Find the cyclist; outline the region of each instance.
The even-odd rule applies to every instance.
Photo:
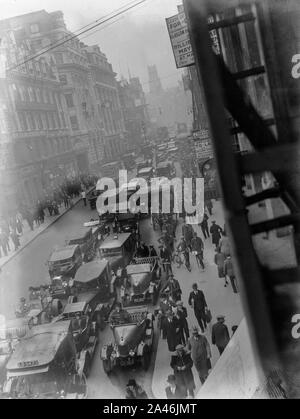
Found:
[[[199,237],[198,237],[196,232],[194,232],[194,234],[191,244],[192,253],[195,255],[198,266],[200,269],[200,265],[204,271],[205,268],[203,258],[204,245],[202,239]]]
[[[182,237],[177,248],[178,253],[183,256],[184,261],[185,265],[189,272],[191,272],[191,268],[189,254],[189,248],[186,241],[184,237]]]

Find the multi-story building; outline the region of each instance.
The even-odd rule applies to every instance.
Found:
[[[81,42],[73,33],[68,30],[64,21],[63,13],[59,11],[51,13],[43,10],[2,21],[2,25],[7,29],[18,28],[22,33],[23,38],[34,52],[38,54],[42,53],[50,47],[53,58],[51,65],[57,68],[61,89],[64,95],[67,106],[74,148],[78,153],[78,162],[80,171],[98,173],[102,162],[116,159],[126,149],[125,130],[118,94],[117,82],[111,65],[98,46],[88,46]],[[89,151],[85,154],[80,152],[85,148]]]
[[[118,84],[116,80],[116,73],[114,73],[112,66],[108,61],[106,55],[100,49],[98,45],[92,46],[82,46],[88,61],[90,82],[93,89],[95,104],[95,110],[100,127],[103,133],[103,146],[104,160],[109,161],[114,160],[126,151],[127,147],[125,136],[126,131],[118,89]]]
[[[49,54],[26,62],[33,52],[28,44],[23,30],[16,25],[10,26],[7,21],[1,21],[0,26],[1,37],[0,53],[1,57],[0,96],[0,153],[1,159],[0,166],[1,174],[0,179],[2,195],[1,208],[7,211],[13,211],[20,203],[30,206],[34,206],[37,200],[43,197],[46,191],[54,188],[62,182],[66,176],[73,175],[78,171],[78,165],[80,158],[86,151],[82,149],[74,152],[71,136],[70,125],[65,98],[62,92],[58,74],[53,62],[53,57]]]
[[[119,94],[123,112],[127,134],[127,144],[129,150],[134,151],[148,140],[148,134],[150,126],[150,119],[147,106],[145,93],[139,78],[135,77],[128,80],[122,79],[119,83]]]

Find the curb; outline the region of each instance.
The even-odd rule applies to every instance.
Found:
[[[27,247],[37,238],[66,214],[74,208],[82,199],[78,197],[78,201],[76,202],[71,206],[64,212],[58,215],[57,218],[50,222],[45,228],[40,231],[33,237],[10,256],[6,261],[2,263],[0,261],[0,272],[5,265],[10,262],[13,258],[17,256]]]

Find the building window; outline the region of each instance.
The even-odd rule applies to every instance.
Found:
[[[29,98],[30,102],[35,102],[35,96],[34,91],[32,87],[29,87],[28,90]]]
[[[43,124],[41,116],[38,112],[36,115],[37,125],[39,129],[43,129]]]
[[[19,117],[21,129],[22,131],[26,131],[28,130],[28,126],[26,118],[24,113],[22,112],[21,111],[18,115]]]
[[[49,102],[49,98],[47,90],[43,90],[43,98],[45,103],[48,103]]]
[[[78,130],[79,128],[78,123],[77,116],[71,116],[70,118],[71,126],[72,130]]]
[[[63,112],[60,113],[62,124],[63,127],[67,127],[66,120]]]
[[[39,26],[39,24],[37,23],[33,23],[35,24],[31,24],[30,27],[30,32],[33,34],[38,33],[40,31]]]
[[[67,106],[70,108],[74,107],[73,95],[71,94],[67,94],[65,95]]]

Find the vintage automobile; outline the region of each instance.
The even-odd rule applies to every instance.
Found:
[[[148,167],[141,169],[137,172],[137,176],[138,178],[142,178],[146,180],[149,183],[151,179],[153,176],[154,171],[152,167]]]
[[[69,245],[62,247],[58,247],[54,249],[49,258],[48,263],[49,274],[51,279],[55,277],[73,278],[76,272],[83,262],[81,250],[79,245]]]
[[[2,324],[0,326],[0,396],[2,393],[3,385],[6,379],[6,367],[9,360],[15,348],[22,338],[26,336],[29,331],[29,327],[28,322],[24,319],[18,318],[20,319],[7,320]]]
[[[66,245],[79,245],[82,254],[83,262],[88,262],[94,259],[96,252],[96,241],[91,226],[89,229],[83,226],[76,229],[76,232],[72,232],[72,236],[66,240]]]
[[[110,313],[115,302],[115,296],[114,296],[110,266],[108,260],[97,260],[81,266],[81,267],[77,272],[74,281],[74,288],[72,294],[76,297],[76,301],[73,297],[72,301],[83,302],[87,303],[91,309],[91,316],[93,321],[96,321],[98,327],[102,330],[104,329]]]
[[[129,324],[111,324],[114,339],[114,343],[111,343],[102,347],[101,356],[104,370],[108,376],[116,367],[132,366],[139,363],[145,371],[150,367],[152,347],[154,336],[154,318],[153,314],[149,313],[146,307],[137,307],[128,309],[130,320]]]
[[[87,228],[92,228],[92,234],[94,238],[95,244],[95,248],[97,249],[105,236],[106,236],[107,232],[107,224],[99,220],[92,220],[88,222],[85,222],[83,226]]]
[[[126,269],[127,275],[126,283],[121,292],[122,301],[124,306],[128,306],[136,304],[141,304],[150,303],[155,304],[157,300],[160,287],[160,270],[158,266],[159,258],[144,258],[139,260],[135,260],[133,264],[128,265]]]
[[[156,173],[156,177],[165,177],[169,179],[171,179],[175,174],[175,170],[172,162],[168,161],[164,161],[157,164],[155,175]]]
[[[86,381],[83,373],[79,373],[78,356],[74,342],[70,321],[51,323],[35,327],[31,331],[26,337],[22,339],[15,349],[7,364],[7,378],[3,388],[3,392],[7,398],[16,399],[73,399],[85,398],[87,393]]]
[[[137,173],[141,170],[146,168],[151,167],[152,163],[152,160],[150,159],[149,159],[142,161],[138,162],[137,167]]]
[[[43,324],[48,323],[55,317],[61,313],[63,308],[63,305],[60,299],[56,299],[52,297],[50,292],[42,286],[43,287],[29,287],[29,297],[27,303],[25,298],[22,298],[19,305],[15,308],[15,314],[17,318],[22,318],[26,319],[29,326],[30,327]]]
[[[79,302],[73,302],[66,305],[62,314],[53,320],[53,322],[60,322],[71,321],[71,328],[76,348],[79,363],[86,377],[88,377],[95,352],[98,342],[98,333],[97,322],[93,321],[95,313],[87,302],[83,301]]]
[[[121,232],[124,233],[131,233],[135,235],[136,240],[138,240],[140,236],[139,227],[139,219],[138,215],[133,214],[129,213],[121,213],[116,216],[116,220]]]
[[[102,259],[107,259],[109,262],[111,267],[115,272],[119,267],[125,268],[129,264],[133,257],[135,253],[136,249],[136,241],[134,235],[130,233],[122,233],[107,237],[101,245],[100,248],[100,254]]]

